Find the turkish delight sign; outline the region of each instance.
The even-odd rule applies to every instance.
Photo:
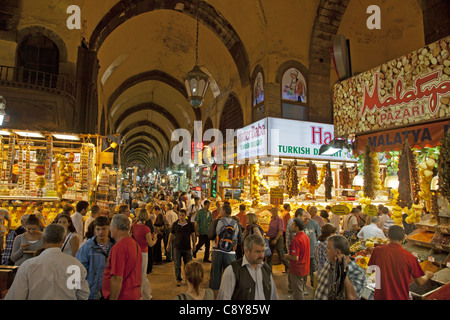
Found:
[[[450,119],[450,36],[418,50],[349,79],[335,85],[333,98],[335,135],[341,137],[353,134],[357,135],[370,132],[404,127],[416,124],[433,121],[437,119]]]

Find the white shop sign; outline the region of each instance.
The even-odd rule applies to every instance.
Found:
[[[351,160],[352,153],[345,149],[340,151],[332,156],[319,155],[320,147],[325,144],[329,144],[334,138],[334,126],[330,124],[275,118],[266,118],[237,131],[237,160],[250,159],[266,156],[285,157],[327,160]]]
[[[351,160],[352,154],[345,148],[332,156],[319,155],[320,147],[325,144],[329,144],[334,138],[334,125],[328,124],[310,122],[285,119],[272,118],[268,118],[268,127],[271,133],[268,139],[269,152],[271,156],[284,157],[306,158],[326,160]],[[274,130],[278,130],[278,138],[276,132]]]
[[[268,142],[267,119],[269,118],[266,118],[241,129],[237,130],[237,160],[249,159],[253,159],[258,157],[267,155],[267,140]]]

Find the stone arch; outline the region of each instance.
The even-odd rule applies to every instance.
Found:
[[[238,98],[236,94],[233,92],[229,94],[229,95],[224,105],[220,119],[219,129],[224,135],[227,129],[232,129],[236,130],[242,128],[244,124],[244,117],[242,108]]]
[[[122,93],[123,93],[128,89],[142,82],[153,80],[162,82],[172,87],[180,93],[187,99],[187,95],[186,90],[183,83],[163,71],[157,70],[151,70],[133,76],[127,79],[121,83],[109,97],[106,110],[108,115],[111,113],[114,103]],[[200,121],[201,117],[201,112],[200,108],[192,108],[196,116],[196,120]]]
[[[238,70],[242,87],[249,85],[249,58],[243,43],[231,23],[210,4],[205,1],[192,0],[170,1],[125,0],[121,0],[111,8],[107,14],[100,21],[91,35],[89,42],[89,47],[97,53],[105,40],[117,27],[136,16],[148,12],[159,10],[173,10],[197,19],[214,33],[220,39],[227,49],[233,59]]]
[[[67,48],[63,39],[54,31],[43,26],[38,25],[29,26],[18,30],[16,37],[16,41],[19,49],[19,44],[23,42],[28,36],[32,35],[41,34],[49,39],[55,43],[58,48],[59,52],[59,63],[67,62],[68,56]]]
[[[330,74],[332,51],[332,44],[333,38],[337,33],[342,19],[350,0],[320,0],[316,14],[312,30],[309,54],[309,70],[308,79],[309,87],[308,94],[310,120],[325,123],[333,123],[332,108],[332,92],[330,88]]]

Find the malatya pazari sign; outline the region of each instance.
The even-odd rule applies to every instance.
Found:
[[[334,117],[335,135],[341,137],[353,134],[358,135],[375,131],[404,127],[440,119],[450,119],[450,36],[402,57],[398,58],[362,74],[336,84],[334,88]]]

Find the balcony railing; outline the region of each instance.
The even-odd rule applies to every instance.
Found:
[[[75,103],[75,83],[63,76],[43,72],[39,71],[0,65],[0,85],[33,89],[56,93],[64,96],[71,101],[69,102]]]

